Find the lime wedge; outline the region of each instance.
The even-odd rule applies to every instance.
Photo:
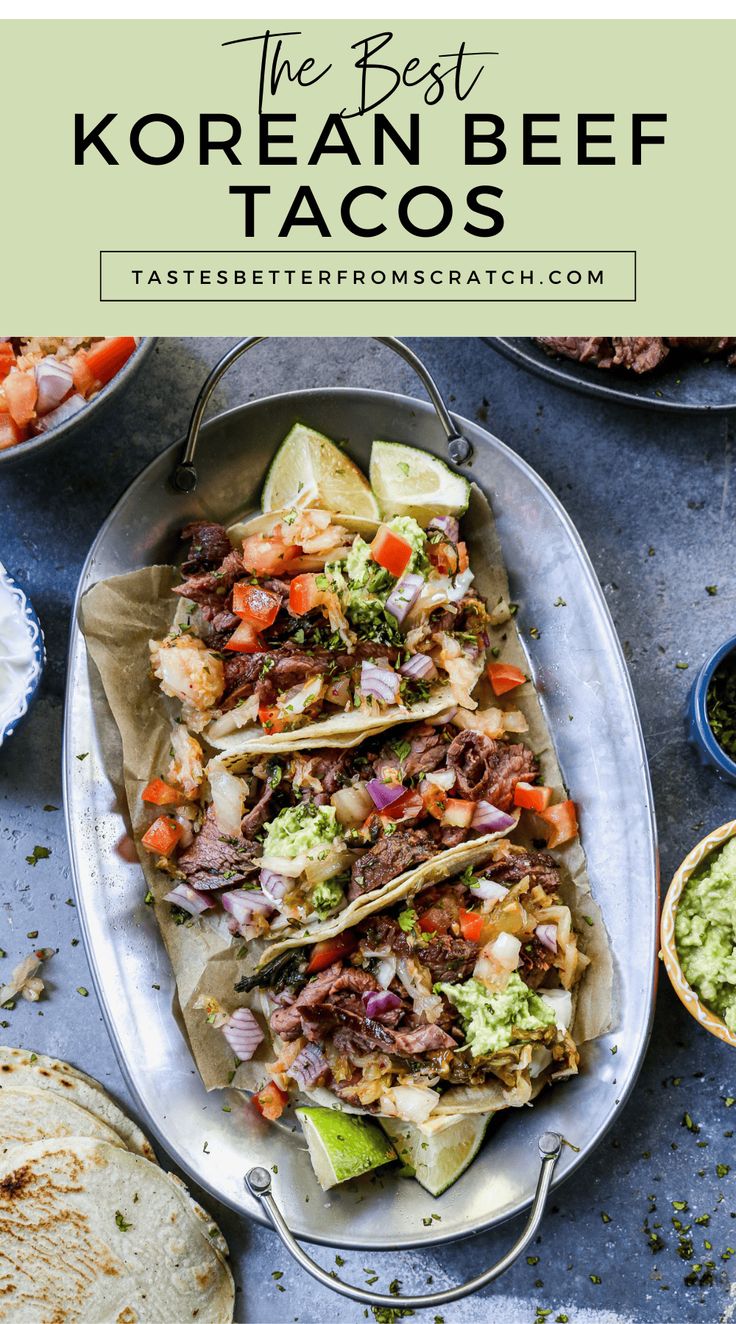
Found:
[[[295,1109],[306,1139],[313,1168],[320,1186],[326,1190],[337,1184],[353,1178],[393,1160],[396,1156],[394,1149],[378,1127],[360,1117],[329,1108],[308,1106]]]
[[[461,515],[467,508],[470,495],[470,485],[466,479],[455,473],[441,460],[422,450],[400,444],[374,440],[370,463],[370,482],[385,519],[396,515],[412,516],[421,524],[426,524],[432,515]]]
[[[277,450],[267,474],[262,494],[262,508],[264,512],[283,510],[294,506],[322,508],[336,513],[349,514],[377,520],[379,516],[378,505],[367,480],[359,468],[327,437],[297,422]]]
[[[393,1118],[381,1118],[381,1125],[390,1137],[402,1162],[413,1170],[417,1181],[433,1196],[439,1196],[453,1184],[469,1166],[479,1150],[492,1114],[477,1114],[468,1116],[439,1118],[419,1126]]]

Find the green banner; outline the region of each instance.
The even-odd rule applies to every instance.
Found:
[[[3,310],[10,326],[50,325],[115,332],[230,334],[249,326],[265,333],[479,333],[583,334],[604,321],[619,334],[667,329],[701,335],[726,325],[736,300],[731,244],[733,23],[674,21],[273,21],[6,22],[2,23],[5,104],[17,107],[20,125],[3,144]]]

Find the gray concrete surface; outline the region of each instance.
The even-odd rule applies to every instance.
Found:
[[[734,816],[736,794],[700,767],[684,740],[680,710],[696,668],[713,647],[734,631],[736,536],[731,430],[724,419],[667,416],[605,405],[545,384],[510,365],[477,340],[411,340],[436,375],[457,412],[480,419],[535,466],[565,504],[588,546],[627,655],[643,720],[655,789],[665,885],[688,849],[706,830]],[[103,517],[127,484],[161,447],[182,433],[198,386],[228,342],[209,339],[163,340],[115,413],[74,444],[0,476],[0,558],[29,590],[45,628],[49,662],[40,697],[26,722],[0,752],[0,949],[0,981],[25,952],[40,945],[59,949],[46,967],[47,998],[0,1014],[0,1039],[69,1058],[101,1079],[120,1101],[131,1106],[96,1002],[78,928],[60,805],[60,743],[70,605],[83,557]],[[445,1324],[529,1324],[536,1319],[606,1324],[731,1320],[736,1314],[736,1293],[728,1247],[736,1247],[735,1130],[736,1058],[692,1021],[678,1003],[662,973],[653,1041],[634,1097],[610,1137],[578,1176],[559,1191],[534,1251],[488,1292],[441,1311]],[[223,407],[260,394],[301,386],[350,384],[416,391],[410,371],[372,342],[336,340],[278,340],[259,348],[225,380],[217,398]],[[322,1290],[291,1264],[271,1233],[215,1209],[230,1242],[238,1287],[237,1320],[308,1324],[337,1317],[357,1324],[367,1312]],[[422,1254],[344,1254],[336,1272],[360,1283],[374,1269],[382,1289],[397,1278],[405,1291],[444,1285],[479,1271],[507,1245],[517,1229],[511,1224],[495,1234]],[[31,866],[27,860],[36,844],[50,848],[51,856]],[[336,1268],[335,1254],[318,1251],[322,1264]],[[719,1178],[715,1165],[731,1167]]]

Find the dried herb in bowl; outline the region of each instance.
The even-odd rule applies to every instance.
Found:
[[[708,689],[706,701],[707,717],[714,736],[725,753],[736,762],[736,652],[731,652],[718,666],[711,679]]]

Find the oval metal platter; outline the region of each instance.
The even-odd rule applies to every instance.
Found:
[[[657,892],[655,827],[645,751],[626,666],[599,584],[579,537],[558,500],[523,460],[473,422],[456,420],[476,450],[468,475],[483,487],[494,508],[521,625],[541,630],[530,662],[572,796],[579,802],[592,887],[605,919],[615,960],[615,1012],[612,1033],[584,1048],[580,1075],[543,1095],[531,1108],[508,1111],[492,1121],[484,1147],[466,1174],[436,1202],[415,1182],[391,1176],[356,1181],[323,1195],[317,1185],[298,1128],[267,1125],[233,1092],[205,1093],[173,1009],[173,980],[153,917],[143,903],[142,872],[126,858],[127,813],[121,786],[118,736],[78,627],[72,630],[65,721],[66,812],[78,904],[87,954],[119,1061],[152,1136],[198,1184],[247,1217],[262,1217],[242,1177],[253,1164],[276,1165],[275,1194],[295,1235],[336,1246],[380,1249],[449,1241],[493,1226],[523,1210],[531,1202],[538,1171],[537,1137],[546,1129],[559,1132],[578,1149],[564,1147],[556,1182],[576,1171],[599,1142],[633,1087],[648,1042],[655,991]],[[192,518],[226,518],[237,507],[253,507],[271,457],[296,418],[335,438],[349,438],[348,452],[366,471],[372,438],[392,438],[444,456],[444,436],[431,406],[408,397],[366,390],[322,389],[269,397],[219,416],[203,427],[198,456],[200,481],[195,495],[176,494],[167,482],[182,452],[179,444],[162,453],[132,484],[100,530],[82,573],[77,600],[96,580],[177,556],[179,528]],[[566,610],[552,607],[562,595]]]
[[[680,412],[736,412],[736,367],[729,367],[725,359],[715,358],[708,360],[687,357],[684,352],[665,361],[661,368],[641,376],[623,369],[601,370],[590,364],[582,364],[559,357],[551,357],[530,337],[482,337],[485,343],[517,365],[560,386],[621,404]]]

